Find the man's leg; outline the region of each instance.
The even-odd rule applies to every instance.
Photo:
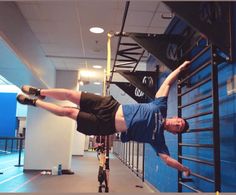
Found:
[[[50,97],[59,100],[68,100],[78,105],[80,104],[81,94],[81,92],[73,91],[73,90],[57,88],[49,89],[38,89],[34,87],[26,85],[22,86],[22,91],[27,94],[30,95],[34,95],[42,98],[43,97]]]
[[[25,105],[27,105],[39,107],[44,109],[56,115],[61,116],[65,116],[75,120],[77,120],[77,117],[79,113],[79,109],[71,107],[64,107],[56,105],[56,104],[45,102],[39,99],[32,99],[28,97],[24,96],[26,95],[19,94],[17,97],[17,101],[22,104]]]
[[[68,100],[78,105],[80,105],[81,93],[80,91],[76,91],[67,89],[63,89],[59,88],[58,89],[54,88],[52,89],[41,89],[40,91],[40,95],[53,98],[59,100]]]
[[[55,104],[42,101],[43,100],[38,99],[38,101],[37,99],[35,103],[37,108],[38,107],[39,107],[44,109],[58,116],[63,116],[68,117],[72,119],[77,120],[77,117],[79,113],[79,109],[78,109],[71,107],[65,107],[59,106]]]

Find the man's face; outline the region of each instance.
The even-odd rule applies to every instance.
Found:
[[[185,126],[185,122],[182,118],[176,117],[172,117],[174,118],[168,118],[166,121],[166,127],[168,131],[175,134],[177,133],[181,133],[183,130]]]

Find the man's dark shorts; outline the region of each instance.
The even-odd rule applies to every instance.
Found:
[[[77,129],[78,131],[87,135],[110,135],[115,133],[116,132],[115,125],[115,117],[116,111],[117,111],[120,104],[111,96],[101,96],[89,93],[84,93],[83,91],[81,95],[80,106],[80,111],[77,117]]]

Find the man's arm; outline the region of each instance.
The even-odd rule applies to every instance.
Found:
[[[160,157],[167,165],[179,170],[179,171],[183,172],[184,176],[189,176],[190,174],[190,169],[184,166],[174,159],[169,156],[170,155],[160,153],[158,154]]]
[[[155,96],[156,98],[166,96],[168,96],[169,91],[171,86],[173,83],[177,78],[179,74],[182,70],[186,69],[186,68],[190,63],[190,61],[186,61],[182,64],[172,72],[170,73],[161,86],[157,92]]]

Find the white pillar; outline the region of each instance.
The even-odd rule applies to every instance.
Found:
[[[76,123],[74,120],[64,117],[59,117],[52,114],[39,108],[29,107],[28,111],[27,120],[26,138],[25,149],[25,155],[24,170],[38,170],[51,169],[54,165],[62,164],[63,169],[70,169],[71,167],[72,145],[73,147],[74,136],[76,127]],[[77,71],[57,71],[56,76],[56,87],[61,88],[67,88],[75,90],[77,89]],[[75,106],[69,102],[65,101],[53,101],[53,103],[70,106]],[[78,148],[80,147],[84,147],[84,134],[82,139],[81,137],[79,140],[82,145],[78,144]],[[53,100],[47,99],[48,102]]]

